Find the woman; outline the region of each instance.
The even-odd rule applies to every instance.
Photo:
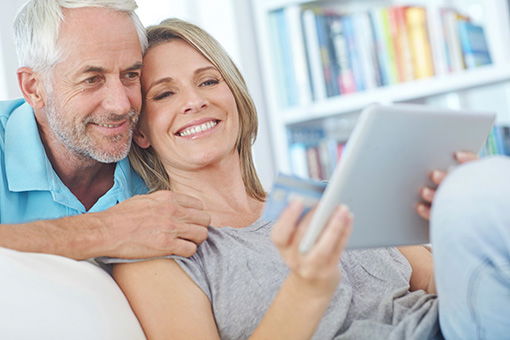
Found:
[[[287,339],[318,339],[407,337],[432,338],[438,335],[436,298],[422,289],[432,289],[432,269],[429,251],[421,247],[412,247],[401,250],[388,249],[342,252],[352,224],[352,217],[346,207],[337,207],[317,244],[305,255],[299,254],[297,245],[309,220],[308,214],[300,223],[299,217],[303,209],[301,202],[294,202],[286,209],[277,223],[259,220],[265,195],[254,169],[251,154],[251,147],[257,128],[256,112],[241,75],[225,52],[212,37],[198,27],[176,19],[171,19],[148,29],[149,48],[144,58],[142,86],[145,99],[143,113],[130,158],[133,165],[152,190],[165,189],[187,193],[200,199],[211,218],[209,237],[191,258],[172,257],[142,262],[115,265],[114,276],[128,298],[148,337],[166,339],[240,339],[244,338]]]

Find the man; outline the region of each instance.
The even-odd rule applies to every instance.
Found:
[[[128,198],[133,195],[145,193],[146,188],[125,159],[130,147],[132,132],[138,118],[141,105],[140,78],[143,50],[146,43],[143,27],[133,11],[137,7],[134,1],[83,1],[31,0],[22,9],[15,21],[16,42],[20,66],[17,73],[19,85],[25,99],[0,103],[0,223],[0,246],[23,251],[50,253],[78,259],[85,259],[99,256],[144,257],[173,253],[188,256],[194,253],[197,244],[206,238],[209,219],[201,210],[201,203],[190,197],[162,192]]]
[[[146,187],[130,167],[126,158],[141,106],[140,75],[142,67],[142,54],[146,44],[143,27],[134,13],[135,0],[30,0],[19,13],[15,22],[16,43],[20,66],[17,73],[24,99],[0,103],[0,273],[0,338],[4,339],[142,339],[143,333],[121,292],[108,275],[86,262],[75,262],[64,257],[80,260],[103,256],[138,258],[172,254],[190,256],[207,236],[208,215],[202,211],[201,203],[191,197],[164,191],[144,195]],[[60,257],[25,252],[45,253],[66,256]]]

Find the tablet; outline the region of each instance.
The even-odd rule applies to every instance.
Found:
[[[429,243],[428,222],[419,217],[415,208],[420,199],[420,188],[426,185],[431,171],[437,169],[448,169],[456,164],[452,154],[457,151],[471,151],[477,153],[485,143],[495,119],[495,114],[486,112],[473,112],[431,108],[426,106],[401,104],[389,106],[374,105],[367,108],[362,112],[348,142],[343,156],[331,177],[327,187],[320,200],[310,225],[300,244],[300,252],[306,252],[311,248],[337,204],[346,204],[354,215],[353,230],[347,245],[348,248],[365,248]]]

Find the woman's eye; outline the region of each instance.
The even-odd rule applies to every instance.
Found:
[[[208,86],[215,85],[219,83],[219,80],[215,79],[210,79],[208,80],[207,80],[201,83],[200,86]]]
[[[160,94],[154,96],[153,99],[153,100],[157,101],[171,96],[174,93],[170,91],[165,91],[167,92],[164,92]]]

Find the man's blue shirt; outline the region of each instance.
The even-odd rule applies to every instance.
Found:
[[[45,152],[39,133],[33,110],[23,99],[0,102],[0,223],[19,223],[45,219],[52,219],[79,214],[87,212],[82,204],[62,182],[54,170]],[[97,212],[108,208],[134,195],[146,193],[147,189],[140,177],[132,170],[126,158],[117,163],[114,174],[114,186],[99,199],[88,212]]]

